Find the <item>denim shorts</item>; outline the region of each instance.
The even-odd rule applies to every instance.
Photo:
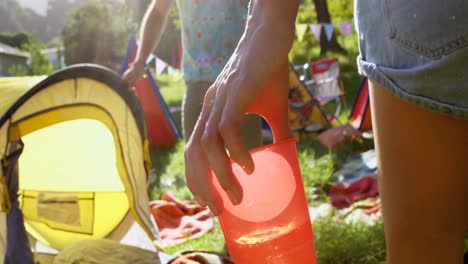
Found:
[[[468,0],[355,0],[355,22],[358,34],[360,54],[357,61],[360,72],[404,100],[430,110],[460,118],[468,118]]]

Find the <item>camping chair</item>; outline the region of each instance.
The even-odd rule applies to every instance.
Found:
[[[337,58],[328,58],[306,64],[299,65],[294,68],[301,71],[300,79],[308,88],[314,98],[322,105],[329,116],[327,117],[330,121],[337,118],[341,113],[345,103],[344,98],[344,86],[342,81],[339,63]]]
[[[299,75],[295,70],[293,65],[290,65],[289,70],[289,86],[290,86],[288,99],[289,103],[289,120],[290,128],[294,135],[299,138],[310,137],[314,137],[320,132],[330,127],[329,122],[326,117],[319,102],[313,98],[305,85],[300,79]]]
[[[328,130],[321,134],[318,138],[325,146],[332,148],[342,144],[350,140],[354,140],[358,138],[373,138],[372,127],[371,113],[367,78],[363,78],[360,84],[351,109],[347,123]]]

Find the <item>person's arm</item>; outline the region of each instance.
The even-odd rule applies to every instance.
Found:
[[[287,57],[292,45],[294,39],[295,21],[298,9],[299,0],[288,1],[270,0],[252,0],[249,10],[249,15],[244,34],[235,52],[244,56],[239,66],[246,72],[254,72],[258,80],[254,80],[257,85],[266,81],[279,66],[287,62]]]
[[[193,133],[186,147],[185,153],[187,185],[202,206],[208,205],[214,214],[219,214],[223,208],[219,194],[212,185],[209,172],[211,167],[214,171],[219,182],[234,204],[239,204],[242,199],[242,190],[233,174],[229,158],[231,158],[241,165],[248,173],[254,170],[253,160],[242,142],[240,132],[240,123],[245,113],[252,112],[267,114],[271,106],[276,113],[287,116],[288,70],[288,54],[294,38],[295,20],[298,10],[299,0],[251,0],[247,22],[245,31],[235,51],[215,82],[206,93],[202,111]],[[281,138],[289,137],[289,129],[284,126],[277,136]],[[268,109],[260,109],[253,106],[269,105]],[[229,157],[225,150],[225,146],[229,152]]]
[[[143,18],[140,31],[140,45],[137,52],[136,57],[131,67],[124,73],[123,77],[129,84],[131,86],[144,74],[145,68],[145,62],[149,55],[157,45],[166,27],[167,19],[170,7],[173,1],[174,0],[153,0],[147,10]]]

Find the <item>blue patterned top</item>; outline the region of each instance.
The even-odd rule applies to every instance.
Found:
[[[182,65],[184,80],[188,82],[195,82],[204,81],[213,82],[221,71],[226,63],[229,59],[244,31],[247,14],[248,0],[177,0],[180,18],[182,26],[182,36],[183,54]]]

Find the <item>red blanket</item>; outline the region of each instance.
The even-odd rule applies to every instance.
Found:
[[[331,187],[329,194],[333,207],[334,206],[337,208],[345,208],[349,206],[353,203],[359,200],[378,196],[379,193],[378,188],[378,184],[375,175],[369,175],[361,178],[353,182],[349,183],[340,183]]]
[[[213,229],[214,225],[213,216],[209,210],[199,206],[195,201],[183,201],[179,200],[170,193],[166,191],[163,195],[161,200],[150,201],[150,206],[152,214],[160,230],[160,235],[164,245],[172,245],[171,246],[183,243],[188,240],[197,238]]]

